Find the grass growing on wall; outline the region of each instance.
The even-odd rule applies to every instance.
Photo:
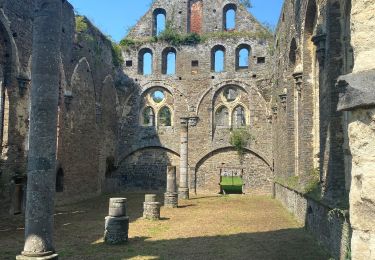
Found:
[[[120,45],[126,48],[131,48],[138,47],[142,45],[147,43],[162,42],[166,42],[174,46],[189,45],[195,45],[203,43],[213,39],[219,39],[242,38],[254,38],[263,41],[273,41],[273,35],[271,30],[265,29],[261,29],[254,32],[227,31],[215,32],[202,34],[200,35],[195,33],[183,34],[178,33],[168,22],[166,28],[166,29],[157,36],[146,38],[141,40],[137,40],[126,37],[120,41]]]
[[[119,67],[124,63],[124,59],[123,59],[121,47],[116,43],[112,41],[111,42],[111,46],[112,58],[113,64],[115,67]]]
[[[84,32],[88,30],[88,25],[86,21],[86,18],[84,16],[76,15],[75,18],[75,28],[76,32],[80,33]]]
[[[104,44],[107,40],[110,45],[113,65],[116,67],[120,67],[124,61],[122,55],[122,50],[119,44],[113,41],[110,37],[106,37],[99,32],[90,22],[85,16],[79,15],[75,15],[75,29],[77,36],[77,40],[86,42],[94,51],[95,57],[95,61],[99,63],[100,61],[100,57],[103,51],[101,42],[104,41]]]

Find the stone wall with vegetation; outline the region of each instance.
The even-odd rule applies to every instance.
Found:
[[[232,1],[236,6],[236,29],[232,31],[223,30],[223,1],[209,1],[204,4],[202,30],[200,34],[190,33],[186,21],[182,22],[189,9],[185,1],[164,2],[155,0],[150,9],[120,44],[123,50],[124,63],[124,72],[129,78],[127,82],[126,95],[120,98],[121,114],[120,120],[118,169],[115,174],[119,178],[131,180],[132,176],[145,176],[144,182],[148,182],[148,175],[159,175],[159,167],[153,167],[153,161],[162,161],[160,165],[174,164],[179,167],[180,139],[181,126],[180,118],[188,117],[195,121],[188,126],[188,163],[191,189],[218,191],[218,183],[203,181],[220,177],[220,169],[225,163],[228,167],[245,169],[246,191],[270,193],[270,184],[273,178],[272,171],[271,133],[272,129],[269,119],[270,112],[267,107],[271,94],[269,78],[270,51],[269,42],[272,38],[271,33],[252,17],[238,1]],[[236,150],[230,142],[230,137],[235,128],[233,116],[238,106],[243,106],[246,122],[242,127],[254,137],[246,146],[245,161],[239,161]],[[164,32],[157,36],[153,34],[153,12],[160,12],[159,8],[166,12],[167,25]],[[220,72],[213,71],[213,51],[216,47],[225,50],[224,70]],[[249,46],[249,67],[240,69],[236,62],[239,46]],[[142,75],[142,54],[146,50],[152,53],[152,75]],[[165,51],[173,51],[176,56],[176,72],[168,76],[165,70],[166,62]],[[171,110],[171,123],[163,126],[157,116],[164,106]],[[144,110],[150,106],[155,114],[155,125],[144,125]],[[158,102],[152,101],[152,94],[156,91],[162,91],[165,95],[165,100]],[[225,107],[224,124],[219,126],[217,112],[221,107]],[[236,97],[228,100],[224,94],[230,87]],[[154,154],[152,160],[144,159],[150,157],[150,149],[159,149],[159,155]],[[160,185],[166,185],[164,180]]]

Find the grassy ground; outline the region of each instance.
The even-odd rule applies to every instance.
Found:
[[[103,243],[104,218],[107,214],[109,196],[104,196],[77,204],[57,208],[55,220],[55,239],[56,247],[61,259],[96,259],[100,260],[121,259],[240,259],[268,260],[277,259],[315,259],[319,260],[330,259],[327,255],[281,206],[278,202],[267,197],[238,195],[222,196],[197,196],[188,201],[180,202],[180,209],[161,209],[162,221],[149,221],[142,219],[142,208],[143,194],[120,194],[129,200],[128,210],[131,220],[129,235],[130,239],[128,244],[117,246],[109,246]],[[13,259],[21,251],[23,244],[23,220],[21,216],[12,219],[5,217],[0,218],[0,259]]]

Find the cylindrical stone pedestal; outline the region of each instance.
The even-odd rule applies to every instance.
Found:
[[[111,244],[120,244],[128,241],[129,219],[130,218],[126,216],[120,217],[115,217],[107,216],[105,219],[105,230],[104,239],[106,243]]]
[[[146,203],[151,202],[156,202],[156,199],[157,195],[155,194],[146,194],[145,197],[145,202],[148,202]]]
[[[177,208],[178,206],[178,193],[176,192],[174,193],[165,193],[164,196],[164,206],[168,208]]]
[[[117,217],[126,216],[126,203],[127,199],[125,198],[110,198],[109,207],[109,216],[113,217]]]
[[[126,206],[127,198],[110,198],[109,207],[109,215],[105,219],[105,224],[104,241],[109,244],[120,244],[128,241],[129,218],[126,214]]]
[[[146,194],[145,196],[144,209],[143,216],[145,219],[154,220],[159,220],[160,218],[160,210],[161,204],[160,202],[156,202],[156,194]]]
[[[167,169],[167,187],[166,192],[164,195],[164,206],[170,208],[177,208],[178,206],[178,197],[176,179],[176,166],[168,166]]]

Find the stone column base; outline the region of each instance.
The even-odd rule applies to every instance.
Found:
[[[115,217],[107,216],[105,219],[105,226],[104,241],[108,244],[112,244],[112,245],[124,243],[128,241],[129,219],[129,217]]]
[[[164,206],[168,208],[177,208],[178,206],[178,194],[176,193],[168,193],[168,192],[164,194]]]
[[[159,202],[144,202],[144,209],[143,216],[145,219],[154,220],[159,220],[160,218],[160,211],[161,203]]]
[[[189,198],[189,188],[179,188],[178,195],[178,199],[188,200]]]
[[[57,260],[58,258],[58,254],[54,254],[56,253],[50,255],[44,256],[28,256],[20,255],[16,256],[16,260]]]

